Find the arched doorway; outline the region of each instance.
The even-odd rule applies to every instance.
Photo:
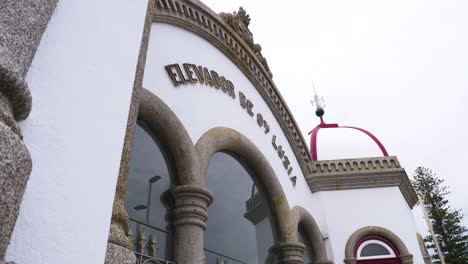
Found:
[[[398,249],[388,240],[381,236],[371,235],[363,238],[359,241],[355,249],[355,254],[357,258],[357,264],[401,264],[400,255]]]

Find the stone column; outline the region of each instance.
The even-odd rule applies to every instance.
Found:
[[[407,254],[405,255],[401,255],[400,258],[402,264],[413,264],[413,255],[411,254]]]
[[[302,243],[292,242],[287,242],[285,243],[280,243],[280,244],[276,246],[275,251],[276,251],[279,258],[279,264],[302,264],[303,262],[303,255],[305,248],[305,247]]]
[[[186,185],[182,186],[177,186],[173,188],[172,193],[174,198],[173,223],[175,227],[174,233],[173,252],[176,263],[181,264],[202,264],[206,263],[205,255],[203,250],[204,246],[204,230],[206,229],[207,213],[207,208],[212,201],[213,197],[211,193],[206,189],[202,187],[190,185]]]
[[[29,177],[32,166],[31,158],[27,149],[22,140],[22,136],[17,122],[26,119],[31,110],[31,96],[25,78],[43,33],[56,6],[57,0],[2,0],[0,6],[0,263],[4,256],[15,224],[26,183]]]

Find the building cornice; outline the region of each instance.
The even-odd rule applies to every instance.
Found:
[[[368,188],[391,187],[395,186],[399,188],[410,208],[412,208],[418,201],[417,195],[405,171],[399,164],[397,157],[392,156],[381,157],[354,159],[315,161],[312,162],[312,173],[306,177],[307,182],[312,192]]]
[[[244,16],[243,12],[240,8],[239,13],[229,14],[222,13],[218,15],[199,1],[179,0],[158,0],[156,3],[155,13],[153,17],[154,22],[166,23],[178,26],[190,31],[206,39],[215,46],[234,62],[249,79],[256,88],[271,110],[286,136],[304,175],[311,174],[311,158],[305,141],[299,128],[283,98],[272,80],[271,73],[265,59],[262,55],[260,45],[254,43],[250,31],[243,25],[240,30],[235,26],[235,22],[239,15]]]

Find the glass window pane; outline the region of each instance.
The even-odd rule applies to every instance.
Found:
[[[205,247],[207,259],[209,264],[216,264],[225,262],[234,264],[243,263],[254,264],[259,263],[263,264],[268,256],[268,250],[273,244],[273,236],[271,232],[271,227],[268,217],[268,213],[263,217],[256,215],[255,224],[246,218],[247,209],[246,203],[252,196],[252,190],[253,182],[248,172],[238,161],[228,154],[222,153],[216,153],[210,161],[206,183],[208,188],[214,195],[213,203],[208,207],[208,215],[207,228],[205,232]]]
[[[127,211],[130,219],[129,223],[135,238],[135,251],[142,252],[139,244],[142,240],[141,235],[144,230],[144,237],[146,245],[143,250],[143,254],[154,255],[151,248],[157,247],[157,256],[160,258],[167,258],[168,246],[167,248],[168,233],[167,206],[165,200],[166,195],[170,187],[170,170],[161,147],[156,138],[149,130],[143,122],[139,121],[135,131],[135,137],[132,152],[132,158],[130,162],[130,168],[125,205]],[[153,245],[155,243],[149,240],[151,239],[157,242],[157,246]]]
[[[363,247],[362,251],[361,252],[361,257],[376,256],[386,255],[390,255],[391,253],[384,247],[382,245],[376,244],[372,243],[374,244],[369,244]]]
[[[308,239],[307,238],[307,237],[301,226],[300,225],[298,230],[297,237],[297,238],[299,242],[305,245],[305,250],[303,256],[303,258],[304,264],[309,264],[313,263],[312,260],[313,259],[311,254],[312,252],[312,248]]]

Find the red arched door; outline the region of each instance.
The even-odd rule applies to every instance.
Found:
[[[355,249],[355,255],[357,259],[357,264],[401,264],[399,252],[397,248],[388,240],[382,237],[378,236],[366,236],[359,241]]]

